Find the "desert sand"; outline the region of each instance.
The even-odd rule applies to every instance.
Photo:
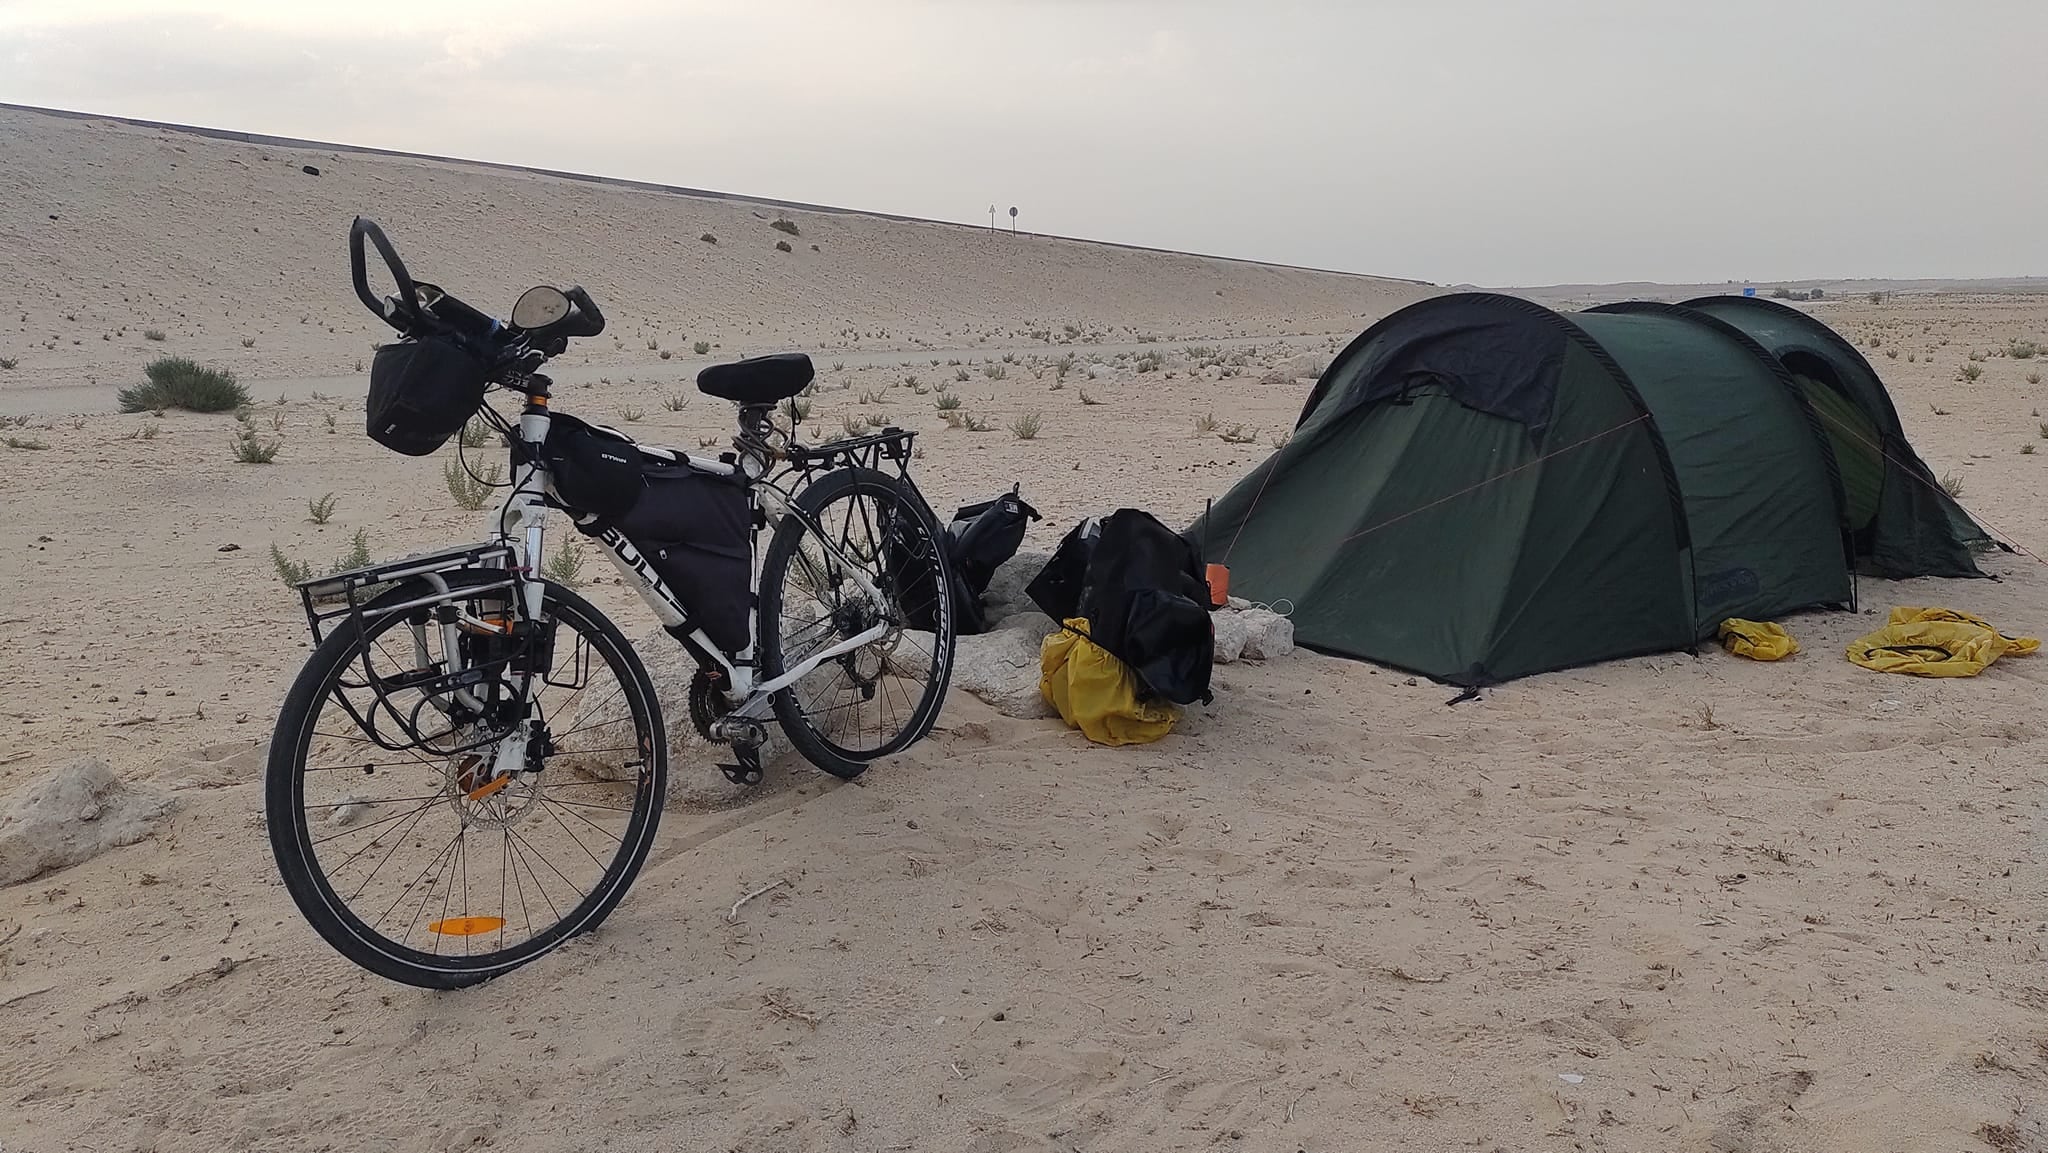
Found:
[[[1848,665],[1840,651],[1896,604],[1950,604],[2035,636],[2048,628],[2048,572],[2030,552],[1987,555],[1995,581],[1862,582],[1863,611],[1788,618],[1806,651],[1780,666],[1680,652],[1521,680],[1452,708],[1447,687],[1312,653],[1219,667],[1216,699],[1156,745],[1110,750],[955,692],[932,739],[845,785],[785,759],[752,791],[727,787],[699,750],[678,749],[659,844],[633,891],[600,931],[483,988],[434,995],[366,976],[315,938],[280,887],[260,823],[263,743],[310,638],[269,546],[324,566],[361,529],[379,556],[480,536],[480,516],[452,506],[436,459],[400,459],[362,437],[360,370],[381,330],[347,290],[343,238],[353,212],[380,218],[421,277],[501,309],[528,282],[582,282],[608,311],[612,331],[564,359],[557,406],[664,444],[726,436],[730,411],[687,383],[710,358],[806,347],[824,380],[811,421],[829,433],[873,414],[921,431],[916,477],[941,510],[1019,483],[1044,516],[1025,547],[1047,551],[1078,518],[1136,504],[1182,524],[1271,450],[1336,347],[1429,287],[849,215],[792,213],[791,253],[775,251],[777,210],[430,162],[241,144],[116,124],[0,112],[0,396],[9,483],[0,489],[0,807],[79,757],[105,761],[138,805],[171,804],[146,838],[0,890],[0,1149],[1049,1150],[2048,1149],[2048,976],[2040,863],[2048,657],[2006,659],[1975,680],[1889,678]],[[2048,296],[1947,291],[1811,304],[1883,372],[1918,450],[1992,529],[2023,545],[2048,541],[2048,447],[2036,361],[1995,354],[2015,338],[2048,341]],[[112,391],[159,353],[230,367],[252,387],[275,464],[234,464],[227,416],[115,414]],[[641,638],[652,620],[594,564],[582,590]],[[943,382],[990,431],[947,428],[932,400]],[[309,524],[306,502],[333,492],[333,521]],[[1008,425],[1034,411],[1043,429],[1026,441]]]

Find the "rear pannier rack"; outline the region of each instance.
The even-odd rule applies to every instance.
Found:
[[[898,472],[905,472],[912,455],[912,443],[918,433],[892,426],[871,434],[837,440],[814,446],[791,445],[785,452],[790,463],[807,473],[848,465],[882,471],[882,461],[894,462]]]
[[[296,583],[316,644],[325,639],[325,627],[339,617],[374,619],[396,612],[404,612],[456,599],[474,599],[477,593],[518,587],[516,578],[510,567],[514,556],[509,544],[492,542],[451,548],[397,559]],[[503,579],[481,584],[469,583],[365,611],[368,605],[397,582],[459,570],[498,570]]]

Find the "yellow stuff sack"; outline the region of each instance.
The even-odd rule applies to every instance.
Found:
[[[1892,610],[1887,626],[1852,643],[1846,653],[1851,662],[1878,671],[1930,677],[1974,676],[2004,655],[2030,655],[2040,648],[2039,638],[2005,636],[1983,618],[1957,610],[1942,608],[1897,607]]]
[[[1796,640],[1780,625],[1770,622],[1760,622],[1730,617],[1719,626],[1719,637],[1728,651],[1736,655],[1760,661],[1776,661],[1797,653],[1801,650]]]
[[[1090,741],[1112,746],[1155,741],[1169,733],[1182,711],[1168,701],[1142,702],[1137,697],[1138,682],[1125,663],[1087,638],[1089,623],[1083,617],[1066,620],[1066,627],[1044,639],[1041,651],[1041,692],[1070,727],[1079,728]]]

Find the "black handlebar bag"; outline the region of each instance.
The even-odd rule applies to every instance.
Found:
[[[376,349],[366,404],[366,430],[371,440],[408,456],[426,456],[437,450],[460,430],[481,404],[489,383],[487,367],[459,345],[437,336],[404,339]]]

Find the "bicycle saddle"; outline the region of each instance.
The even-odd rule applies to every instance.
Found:
[[[785,353],[751,358],[707,367],[697,375],[697,387],[705,394],[745,405],[767,405],[797,395],[814,379],[813,364],[806,353]]]

